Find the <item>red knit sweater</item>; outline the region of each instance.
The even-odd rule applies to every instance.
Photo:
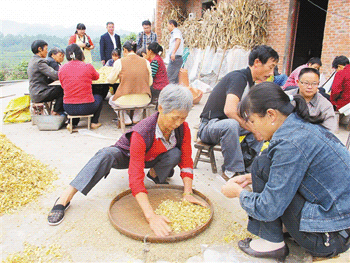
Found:
[[[92,92],[92,80],[96,80],[99,78],[99,74],[94,68],[91,64],[88,64],[81,61],[76,60],[72,60],[62,66],[58,72],[58,76],[64,91],[64,97],[63,99],[65,104],[77,104],[90,103],[94,102],[94,98]]]
[[[144,179],[145,175],[144,170],[146,161],[150,161],[154,160],[157,156],[167,151],[167,150],[161,140],[154,137],[154,140],[152,146],[148,152],[146,152],[146,145],[144,140],[141,135],[136,132],[133,132],[131,137],[130,148],[130,154],[129,171],[128,169],[129,177],[129,186],[131,189],[134,196],[140,192],[147,193],[144,183]],[[181,160],[178,165],[180,169],[187,168],[193,168],[192,152],[191,145],[191,137],[190,130],[187,123],[184,121],[184,134],[181,149]],[[181,172],[180,175],[182,178],[187,177],[193,179],[193,174],[185,172]]]

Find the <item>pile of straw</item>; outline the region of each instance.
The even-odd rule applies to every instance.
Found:
[[[177,7],[173,8],[167,8],[163,11],[162,18],[161,34],[162,36],[160,44],[161,43],[167,49],[169,46],[170,34],[168,29],[167,28],[168,22],[169,20],[173,20],[177,21],[179,28],[184,22],[184,17],[186,17],[185,13],[182,11],[180,7]]]
[[[34,200],[46,190],[52,183],[52,182],[58,178],[56,173],[52,170],[48,169],[48,166],[35,159],[34,157],[26,153],[9,141],[4,134],[0,134],[0,179],[1,183],[0,188],[0,215],[9,212]]]
[[[179,29],[182,31],[186,46],[190,48],[195,48],[204,49],[209,46],[215,49],[222,48],[230,49],[237,45],[249,49],[256,45],[264,44],[266,42],[267,30],[267,24],[269,16],[269,11],[268,2],[261,0],[227,0],[225,1],[220,1],[220,3],[205,11],[202,18],[195,20],[191,20],[187,19],[182,22],[180,18]],[[162,31],[162,44],[166,47],[168,47],[169,34],[166,30],[166,25],[169,18],[176,19],[175,16],[179,13],[171,9],[168,13],[164,12]]]

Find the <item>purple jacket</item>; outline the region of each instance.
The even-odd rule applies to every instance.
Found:
[[[119,147],[125,155],[130,156],[129,149],[130,151],[130,140],[131,136],[134,131],[141,135],[145,142],[146,148],[146,152],[148,152],[152,146],[154,140],[156,127],[159,112],[156,112],[149,117],[144,119],[137,124],[128,131],[121,136],[114,146]],[[181,150],[182,141],[184,132],[183,129],[183,123],[175,130],[175,135],[177,142],[176,146]]]

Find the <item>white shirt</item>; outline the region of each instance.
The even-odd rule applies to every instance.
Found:
[[[180,39],[181,41],[180,45],[175,54],[176,55],[183,55],[184,46],[184,42],[181,31],[177,28],[174,28],[171,32],[171,37],[169,43],[169,58],[172,54],[174,49],[175,49],[175,45],[176,39]]]
[[[114,35],[115,34],[111,35],[108,31],[108,33],[112,41],[114,48],[114,50],[117,46],[116,45],[116,41]]]

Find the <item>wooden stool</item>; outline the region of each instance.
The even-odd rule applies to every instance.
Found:
[[[123,134],[124,132],[125,134],[125,123],[124,116],[122,113],[121,115],[122,111],[127,110],[133,110],[142,109],[143,111],[143,118],[145,118],[151,115],[150,112],[151,109],[155,109],[155,105],[153,104],[148,104],[148,105],[140,107],[131,107],[127,108],[123,107],[114,108],[114,110],[118,116],[118,128],[121,128]]]
[[[218,143],[218,145],[209,145],[204,143],[198,139],[197,138],[194,147],[199,150],[197,150],[196,156],[194,162],[194,169],[197,168],[197,165],[199,161],[210,163],[211,163],[212,171],[213,173],[217,173],[216,161],[215,160],[214,151],[222,151],[221,147]],[[268,142],[265,142],[261,150],[262,152],[268,146]],[[240,144],[242,142],[245,137],[245,135],[239,137]],[[201,157],[201,156],[205,156],[206,158]]]
[[[91,118],[95,115],[92,114],[88,115],[68,115],[67,117],[69,120],[69,125],[70,127],[68,129],[71,134],[73,131],[73,121],[71,121],[75,118],[88,118],[88,130],[90,130],[91,120]]]
[[[198,148],[194,162],[194,169],[197,168],[197,165],[199,161],[206,162],[211,164],[212,171],[213,173],[217,173],[216,161],[215,160],[214,151],[221,151],[221,146],[219,145],[209,145],[204,143],[200,141],[198,141],[194,146],[197,150]],[[205,158],[201,157],[203,156],[207,157]]]

